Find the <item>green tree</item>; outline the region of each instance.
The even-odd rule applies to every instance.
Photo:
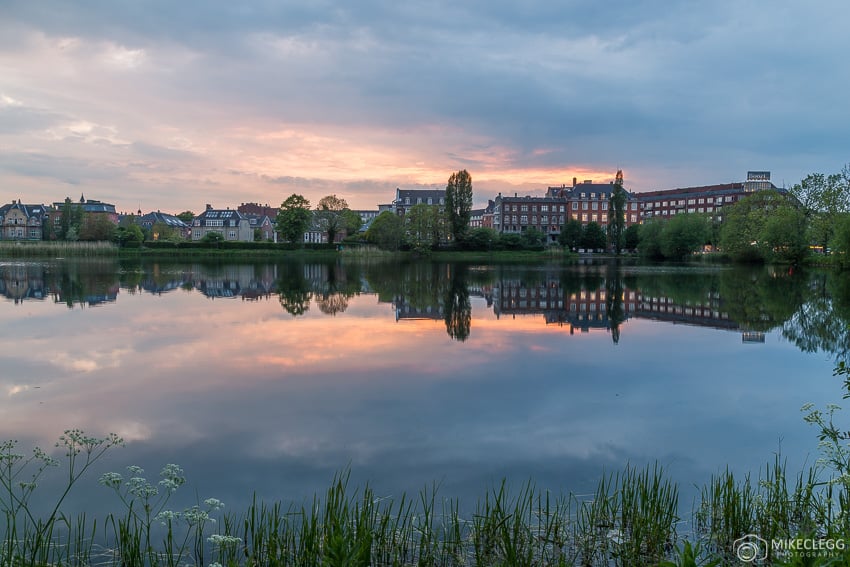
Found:
[[[521,233],[521,237],[523,246],[528,249],[542,249],[545,245],[547,238],[546,234],[534,227],[529,227]]]
[[[640,225],[636,224],[630,226],[625,230],[623,235],[624,249],[633,251],[637,249],[640,241]]]
[[[461,241],[466,237],[469,227],[473,202],[472,180],[470,175],[465,169],[452,174],[449,179],[446,189],[445,208],[451,236],[457,241]]]
[[[195,214],[191,211],[187,210],[175,215],[176,217],[185,223],[191,225],[191,224],[195,217]]]
[[[581,222],[576,219],[571,219],[563,226],[558,238],[558,240],[561,245],[570,249],[570,250],[574,250],[578,248],[580,244],[583,232],[583,228]]]
[[[82,223],[83,210],[79,204],[73,202],[67,196],[61,208],[61,217],[59,230],[57,234],[58,239],[63,240],[69,240],[73,241],[78,240],[80,230]]]
[[[361,216],[356,212],[349,209],[343,210],[343,218],[345,230],[346,230],[348,235],[353,235],[359,232],[363,224]]]
[[[796,211],[797,203],[793,198],[774,191],[760,191],[741,200],[725,211],[720,237],[720,245],[723,251],[736,261],[749,262],[770,261],[778,258],[777,253],[785,254],[784,246],[793,241],[782,234],[789,229],[805,234],[805,218]],[[782,228],[775,222],[768,222],[771,217],[781,218],[792,223],[790,227]],[[797,256],[799,252],[793,252],[787,259]]]
[[[128,225],[121,225],[117,227],[113,236],[113,241],[121,247],[138,247],[144,240],[144,236],[143,232],[139,226],[133,223]]]
[[[328,234],[328,242],[333,244],[336,240],[336,235],[348,229],[351,219],[346,215],[346,211],[350,211],[347,202],[342,198],[338,197],[334,194],[321,198],[316,208],[315,219],[318,226]]]
[[[303,243],[303,235],[308,229],[313,218],[309,200],[298,194],[292,194],[280,206],[276,219],[276,229],[281,235],[284,240],[293,243]]]
[[[618,170],[615,179],[614,187],[610,194],[609,205],[609,215],[607,227],[607,234],[608,242],[616,255],[620,255],[624,242],[625,220],[625,211],[627,196],[623,186],[623,175],[622,170]]]
[[[225,241],[225,237],[221,232],[212,231],[207,233],[201,238],[200,242],[214,245],[214,247],[219,247],[220,243]]]
[[[498,234],[494,229],[485,227],[476,227],[478,228],[471,229],[465,242],[466,248],[472,250],[487,251],[491,250],[493,246],[498,240]]]
[[[709,218],[703,214],[678,214],[663,223],[660,238],[660,248],[663,256],[670,259],[681,259],[692,254],[701,248],[707,240],[709,235]]]
[[[808,241],[806,235],[806,219],[805,214],[794,206],[781,206],[768,216],[758,239],[763,243],[763,254],[767,260],[788,263],[798,263],[808,254]]]
[[[584,228],[581,241],[581,246],[586,249],[593,250],[604,249],[607,241],[607,236],[605,232],[598,223],[590,222]]]
[[[790,192],[798,201],[808,221],[809,231],[809,238],[825,250],[833,234],[837,217],[843,213],[850,212],[850,164],[846,164],[840,173],[825,175],[821,173],[812,173],[791,188]]]
[[[404,216],[404,229],[405,239],[412,249],[419,252],[430,251],[440,243],[443,235],[441,214],[437,205],[416,204]]]
[[[403,240],[404,229],[402,219],[397,215],[390,211],[384,211],[374,219],[366,233],[366,240],[385,250],[396,250],[400,247]]]
[[[78,239],[84,241],[112,241],[116,226],[105,214],[93,213],[87,213],[82,216],[82,220],[79,228]]]

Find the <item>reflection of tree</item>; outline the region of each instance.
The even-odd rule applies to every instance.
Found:
[[[325,314],[332,315],[344,312],[348,306],[348,297],[341,293],[336,293],[334,294],[328,294],[316,298],[316,303],[320,311]]]
[[[783,324],[794,315],[802,304],[806,293],[805,278],[801,273],[784,273],[770,269],[752,269],[748,270],[732,270],[721,273],[720,292],[723,302],[723,306],[730,318],[744,328],[756,331],[769,331]]]
[[[804,303],[782,327],[782,335],[804,352],[815,352],[822,351],[832,354],[836,360],[844,360],[850,353],[850,280],[840,274],[820,274],[811,279],[809,287],[810,293]]]
[[[449,287],[445,295],[444,304],[445,321],[448,335],[453,339],[463,342],[469,337],[471,325],[471,305],[469,292],[466,282],[466,266],[455,265],[448,268],[451,273]]]
[[[625,319],[623,300],[624,287],[619,271],[619,265],[616,263],[610,263],[606,273],[605,287],[606,293],[606,310],[614,344],[618,344],[620,336],[620,325]]]
[[[281,264],[279,271],[280,276],[277,283],[277,287],[279,294],[279,300],[284,310],[288,313],[296,317],[305,314],[309,309],[309,305],[312,293],[304,274],[304,265],[299,262]]]

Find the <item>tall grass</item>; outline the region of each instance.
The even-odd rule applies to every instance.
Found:
[[[104,256],[118,256],[119,248],[113,243],[103,241],[93,242],[38,241],[34,242],[21,242],[0,241],[0,257],[81,257]]]

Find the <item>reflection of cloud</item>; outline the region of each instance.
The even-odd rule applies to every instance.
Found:
[[[105,369],[116,369],[122,366],[123,361],[131,351],[130,349],[117,348],[112,350],[103,352],[94,351],[84,354],[75,354],[71,352],[63,352],[52,355],[49,359],[51,363],[61,368],[74,372],[89,373]]]

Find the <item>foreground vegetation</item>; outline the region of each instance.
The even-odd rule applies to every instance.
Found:
[[[338,474],[324,494],[295,507],[254,500],[245,513],[224,512],[224,504],[212,497],[180,511],[169,509],[171,496],[187,482],[181,468],[172,464],[164,466],[157,482],[149,481],[139,467],[129,467],[126,474],[106,473],[99,478],[104,491],[111,491],[118,511],[99,519],[66,513],[61,506],[71,490],[109,449],[124,444],[119,437],[92,438],[77,430],[66,431],[57,444],[65,454],[61,461],[37,448],[28,456],[19,453],[16,441],[0,444],[0,509],[6,522],[0,535],[0,565],[21,566],[73,565],[157,566],[196,565],[245,566],[330,566],[407,565],[455,566],[608,565],[693,565],[748,564],[803,565],[845,564],[850,555],[844,544],[850,533],[850,433],[839,428],[837,405],[820,410],[808,405],[803,408],[805,420],[817,428],[823,457],[816,467],[792,477],[779,457],[755,479],[724,471],[704,486],[690,518],[679,518],[678,487],[659,466],[633,467],[602,477],[592,496],[554,495],[529,483],[513,491],[505,482],[486,493],[469,514],[459,501],[441,499],[435,487],[423,490],[415,497],[379,498],[370,486],[350,488],[347,473]],[[33,501],[40,481],[50,468],[63,466],[66,482],[42,516],[34,513]],[[816,553],[760,548],[761,543],[786,540],[825,542]],[[849,369],[842,363],[836,369],[850,398]]]

